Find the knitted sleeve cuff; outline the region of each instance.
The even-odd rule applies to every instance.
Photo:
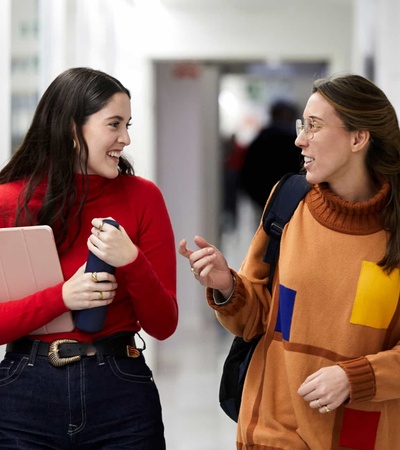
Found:
[[[366,401],[370,400],[375,396],[376,388],[375,376],[371,365],[366,357],[361,357],[353,360],[336,363],[346,372],[350,385],[350,402]]]
[[[235,315],[237,311],[243,307],[245,303],[245,288],[243,283],[240,277],[232,268],[231,272],[235,280],[234,290],[229,300],[221,304],[216,304],[214,300],[214,291],[211,287],[206,289],[206,298],[209,305],[213,309],[218,311],[219,314],[229,316]]]

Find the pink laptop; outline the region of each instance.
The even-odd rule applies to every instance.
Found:
[[[22,227],[0,228],[0,302],[20,299],[49,287],[55,286],[64,280],[52,230],[48,225]],[[46,334],[72,331],[74,327],[72,314],[68,312],[63,314],[39,329],[30,334]]]

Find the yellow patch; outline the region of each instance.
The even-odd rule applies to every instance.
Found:
[[[350,321],[352,323],[380,329],[387,329],[396,310],[399,299],[400,287],[400,272],[397,268],[388,275],[376,264],[372,262],[363,261],[360,276],[358,282],[357,290]]]

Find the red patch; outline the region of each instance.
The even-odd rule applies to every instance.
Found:
[[[345,409],[340,439],[340,446],[351,449],[364,450],[375,450],[376,437],[380,416],[380,412],[362,411],[350,409]]]

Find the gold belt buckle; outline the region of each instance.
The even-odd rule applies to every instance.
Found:
[[[127,345],[126,348],[127,352],[127,356],[130,358],[136,358],[140,356],[140,352],[136,347],[129,345]]]
[[[62,358],[59,357],[59,345],[66,343],[79,343],[75,340],[65,339],[60,339],[54,341],[50,343],[49,348],[48,354],[49,362],[55,367],[61,367],[66,365],[80,360],[82,356],[78,355],[70,357]]]

